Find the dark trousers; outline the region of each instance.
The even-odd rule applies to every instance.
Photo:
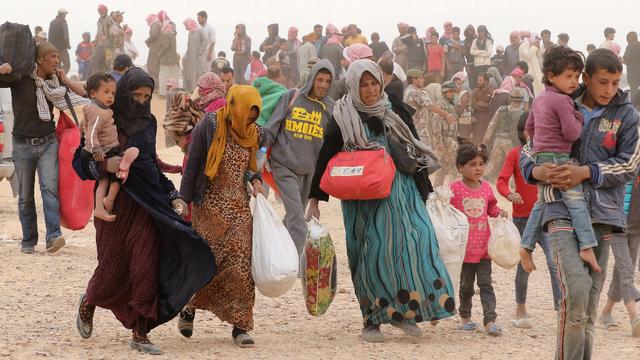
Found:
[[[477,283],[480,289],[480,295],[483,311],[483,324],[485,325],[491,322],[495,322],[497,315],[495,311],[496,307],[496,299],[492,284],[492,261],[488,259],[483,259],[478,263],[463,263],[461,274],[460,289],[459,293],[460,301],[459,313],[462,318],[471,318],[472,298],[475,293],[474,286],[477,276]]]

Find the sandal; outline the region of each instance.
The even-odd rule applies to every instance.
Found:
[[[511,321],[512,325],[516,328],[523,329],[530,329],[533,327],[531,322],[529,318],[528,317],[524,317],[519,319],[515,319]]]
[[[611,314],[608,315],[602,314],[600,318],[603,325],[606,330],[610,330],[610,328],[619,326],[619,323],[615,320]]]
[[[469,322],[462,324],[459,328],[460,330],[467,331],[473,331],[477,330],[477,324],[473,322]]]
[[[498,337],[502,335],[502,329],[497,324],[493,324],[487,331],[486,329],[487,334],[491,336]]]
[[[631,320],[632,337],[636,338],[640,337],[640,316],[636,316],[635,318]]]
[[[121,179],[121,183],[124,184],[128,177],[129,173],[129,169],[132,163],[135,161],[139,154],[139,149],[134,147],[127,149],[124,153],[120,162],[119,166],[119,170],[116,174],[117,178]]]

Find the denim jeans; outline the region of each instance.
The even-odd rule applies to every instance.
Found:
[[[591,222],[591,218],[581,184],[569,189],[561,192],[562,196],[561,200],[568,210],[571,217],[573,226],[577,235],[580,251],[598,246],[594,233]],[[528,222],[522,237],[521,246],[529,250],[534,251],[536,240],[542,237],[542,227],[541,220],[546,202],[555,201],[544,195],[551,189],[547,184],[538,185],[539,198],[531,212]],[[535,161],[538,166],[544,163],[564,164],[571,160],[569,156],[560,154],[550,154],[546,153],[535,156]]]
[[[554,309],[558,311],[561,294],[557,268],[552,255],[551,245],[547,236],[545,234],[537,239],[537,242],[543,250],[545,256],[550,277],[553,299]],[[529,273],[525,271],[520,263],[518,263],[515,279],[515,296],[517,304],[525,304],[528,288]],[[522,234],[527,223],[528,218],[520,218],[514,217],[513,221],[522,236]]]
[[[22,247],[35,247],[38,242],[38,230],[36,208],[34,196],[35,177],[37,171],[43,204],[46,229],[46,242],[61,236],[58,189],[58,144],[55,139],[39,145],[28,144],[23,140],[14,139],[12,155],[19,186],[19,217],[23,231]]]
[[[461,271],[461,278],[459,295],[460,299],[459,314],[462,318],[471,318],[472,300],[475,293],[474,284],[477,276],[477,283],[480,290],[480,295],[483,311],[483,324],[485,325],[490,322],[495,322],[497,317],[496,310],[496,298],[492,284],[492,261],[489,259],[483,259],[478,263],[468,263],[464,262]]]
[[[595,323],[597,317],[598,303],[605,279],[606,271],[595,273],[580,259],[576,236],[572,228],[571,222],[567,220],[555,220],[549,222],[547,227],[554,258],[558,268],[562,292],[562,299],[560,303],[557,332],[556,359],[565,360],[591,359],[594,341]],[[594,232],[598,241],[598,246],[593,248],[599,265],[603,269],[607,268],[611,238],[611,227],[607,225],[594,224]]]

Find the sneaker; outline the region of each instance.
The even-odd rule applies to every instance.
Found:
[[[380,325],[369,325],[363,329],[362,334],[361,336],[364,341],[372,343],[380,343],[384,342],[384,337],[380,329]]]
[[[144,354],[155,355],[162,355],[163,351],[159,348],[149,341],[145,342],[138,342],[131,340],[129,344],[131,348],[131,349],[136,350]]]
[[[181,335],[188,338],[192,336],[193,332],[193,324],[195,316],[195,309],[190,309],[186,308],[179,313],[178,325],[178,329]]]
[[[65,246],[66,242],[64,238],[65,237],[59,236],[47,242],[46,248],[46,252],[49,253],[54,253],[56,252]]]
[[[234,343],[239,347],[242,348],[249,348],[254,346],[255,344],[254,340],[252,338],[249,334],[246,333],[242,333],[233,338]]]
[[[35,252],[35,248],[32,246],[24,246],[21,248],[21,252],[25,254],[34,254]]]
[[[80,299],[79,303],[78,310],[76,317],[76,326],[78,331],[80,335],[83,339],[89,339],[92,334],[93,326],[92,321],[84,322],[81,315],[85,299],[85,295],[84,293],[80,295]]]
[[[415,324],[410,323],[406,321],[402,321],[398,323],[392,323],[392,327],[393,326],[402,330],[406,335],[414,337],[421,337],[423,334],[423,330]]]

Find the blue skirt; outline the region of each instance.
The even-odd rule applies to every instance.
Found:
[[[345,226],[348,260],[356,295],[359,302],[365,325],[398,322],[405,320],[411,323],[441,319],[454,316],[456,307],[452,283],[440,255],[434,231],[424,203],[420,196],[414,179],[397,171],[390,196],[386,199],[361,201],[341,201]]]

